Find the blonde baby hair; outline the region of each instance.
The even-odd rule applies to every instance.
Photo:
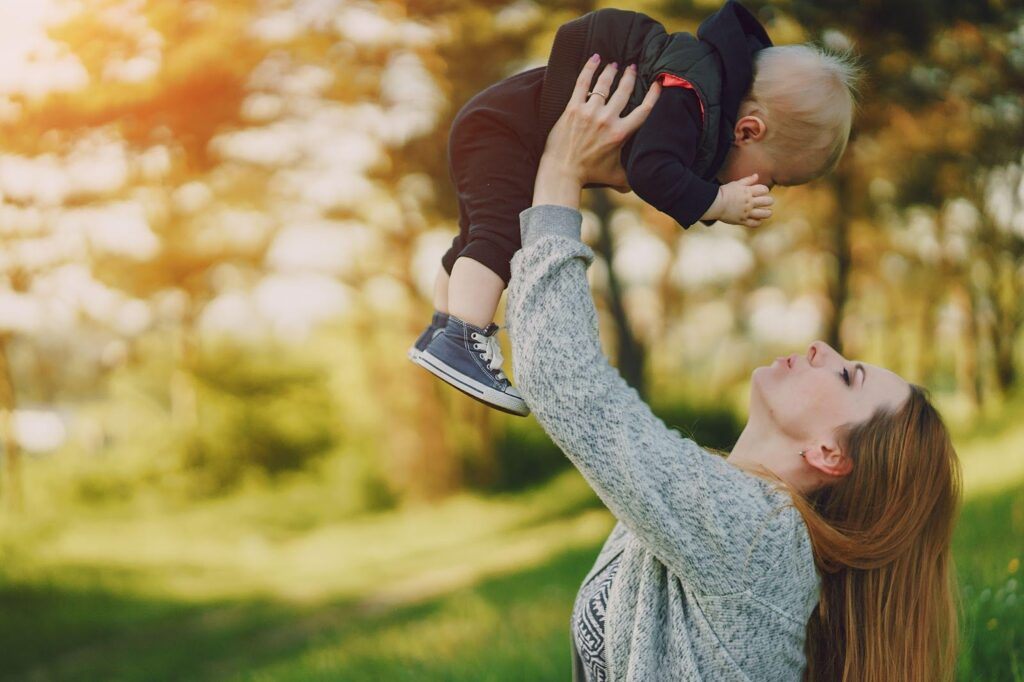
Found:
[[[766,118],[767,130],[766,145],[773,155],[787,160],[787,164],[800,169],[798,176],[785,184],[802,184],[832,171],[844,154],[850,134],[861,70],[851,49],[832,51],[807,43],[769,47],[758,51],[755,58],[755,74],[747,100]]]

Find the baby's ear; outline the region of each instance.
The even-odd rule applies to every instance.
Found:
[[[740,118],[736,123],[734,130],[734,134],[737,141],[756,141],[764,139],[767,133],[767,125],[762,117],[757,115],[749,114]]]

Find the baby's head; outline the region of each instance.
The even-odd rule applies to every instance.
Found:
[[[734,130],[735,140],[717,177],[724,184],[758,172],[758,182],[770,186],[803,184],[830,172],[837,165],[845,150],[850,133],[855,104],[855,90],[860,71],[850,53],[831,53],[811,45],[800,44],[765,48],[756,54],[754,79],[749,93],[740,105]]]

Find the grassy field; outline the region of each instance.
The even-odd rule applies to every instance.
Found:
[[[531,492],[496,496],[459,495],[443,503],[354,518],[330,518],[330,491],[302,479],[282,489],[262,490],[174,512],[81,512],[68,519],[56,511],[0,525],[0,679],[21,680],[563,680],[568,678],[568,617],[574,594],[613,522],[577,474],[570,470]],[[966,608],[964,647],[959,670],[960,680],[1024,680],[1024,617],[1021,563],[1024,559],[1024,477],[1021,470],[1024,430],[1010,429],[997,436],[975,437],[961,448],[969,494],[954,545]]]

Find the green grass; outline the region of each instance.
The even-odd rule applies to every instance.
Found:
[[[389,609],[366,603],[331,602],[310,606],[250,601],[196,605],[117,594],[98,589],[76,590],[58,586],[8,587],[0,594],[4,679],[174,680],[255,679],[293,680],[460,680],[563,679],[568,659],[568,607],[600,544],[595,545],[560,553],[532,568],[489,579],[413,605]]]
[[[1024,486],[1019,485],[1002,492],[973,498],[965,506],[954,539],[954,554],[965,607],[963,647],[960,662],[960,680],[1024,680],[1024,572],[1020,569],[1024,561]]]
[[[94,510],[74,514],[47,513],[0,523],[0,679],[21,680],[565,680],[568,672],[568,618],[574,595],[613,522],[574,470],[530,491],[503,495],[462,494],[438,504],[351,518],[335,515],[329,492],[298,482],[294,488],[248,491],[244,496],[165,512]],[[960,680],[1024,680],[1024,570],[1024,479],[1017,473],[1024,429],[978,438],[961,450],[969,489],[953,546],[966,606]],[[286,501],[304,499],[299,515]]]

